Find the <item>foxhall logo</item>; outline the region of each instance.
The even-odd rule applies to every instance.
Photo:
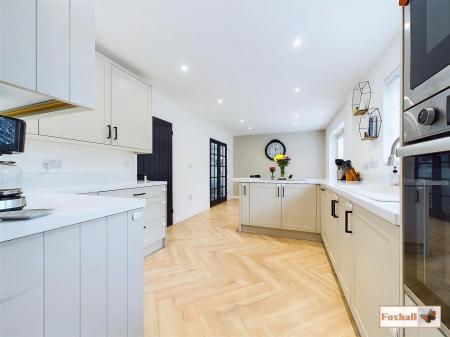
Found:
[[[440,327],[441,319],[441,306],[380,306],[380,327],[396,328],[413,327],[428,327],[433,328]]]

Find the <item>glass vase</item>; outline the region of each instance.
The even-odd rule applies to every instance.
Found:
[[[285,179],[285,167],[283,166],[281,167],[280,168],[280,177],[281,179]]]

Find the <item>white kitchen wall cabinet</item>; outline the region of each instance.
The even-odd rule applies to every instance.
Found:
[[[95,99],[95,78],[96,74],[94,53],[95,47],[95,1],[79,0],[70,0],[70,101],[74,104],[86,107],[94,107]]]
[[[36,4],[37,8],[37,32],[36,36],[37,42],[37,91],[56,98],[66,101],[70,101],[70,0],[37,0]]]
[[[102,144],[111,144],[111,116],[110,107],[111,99],[110,92],[111,70],[111,63],[105,58],[97,54],[95,61],[95,109],[74,113],[47,117],[40,119],[39,130],[39,135],[76,140]]]
[[[0,79],[6,82],[34,91],[36,90],[36,0],[4,0],[0,2]]]
[[[151,131],[149,127],[150,123],[151,105],[151,89],[148,85],[124,70],[113,65],[111,76],[112,80],[111,85],[111,110],[113,133],[113,140],[112,144],[124,147],[141,149],[146,150],[150,149]]]
[[[240,219],[240,224],[242,225],[246,225],[250,224],[250,197],[249,193],[250,185],[249,183],[243,183],[239,184],[239,201],[240,201],[239,205],[240,209],[239,213]]]
[[[287,184],[281,186],[282,210],[282,229],[309,232],[317,232],[316,195],[316,185],[296,184]]]
[[[82,337],[107,337],[107,236],[107,229],[106,218],[102,218],[85,223],[80,224],[80,291],[81,321],[80,328]]]
[[[108,300],[107,315],[107,326],[108,336],[127,336],[127,284],[128,280],[127,275],[127,235],[128,231],[127,226],[123,225],[127,223],[127,214],[121,213],[107,218],[107,239],[108,253],[107,258],[108,272],[107,295]]]
[[[80,229],[79,225],[75,225],[46,232],[44,234],[44,315],[45,320],[44,329],[46,337],[80,337]]]
[[[250,225],[261,227],[276,228],[281,229],[281,220],[282,216],[281,211],[281,185],[270,183],[255,183],[250,185]]]
[[[152,111],[151,107],[152,91],[151,86],[97,52],[95,67],[95,110],[42,118],[39,125],[39,135],[106,145],[139,153],[151,153],[152,147]]]
[[[340,197],[338,209],[336,212],[338,215],[338,224],[337,228],[338,234],[338,267],[337,276],[339,280],[345,297],[348,303],[351,303],[351,292],[353,280],[353,254],[352,229],[351,204],[346,200]]]
[[[43,273],[43,234],[38,234],[2,243],[0,243],[0,337],[15,336],[29,336],[40,337],[44,336],[44,293],[43,282],[44,278]]]

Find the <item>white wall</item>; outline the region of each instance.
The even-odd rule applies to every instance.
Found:
[[[367,141],[361,141],[359,133],[359,117],[352,116],[351,104],[353,88],[349,88],[349,93],[342,108],[337,113],[326,129],[326,149],[325,153],[326,159],[326,175],[331,179],[336,179],[335,173],[336,167],[334,163],[335,156],[334,149],[333,132],[341,126],[345,127],[344,155],[345,159],[351,160],[353,165],[357,171],[361,172],[363,179],[376,181],[389,179],[388,173],[392,170],[386,166],[387,158],[383,157],[383,132],[377,140]],[[368,73],[360,79],[362,81],[369,80],[372,90],[371,107],[378,107],[383,115],[383,100],[384,80],[400,65],[400,57],[401,43],[399,34],[390,44]],[[359,55],[356,57],[363,57],[363,55]]]
[[[173,141],[173,193],[174,223],[178,222],[209,208],[209,175],[209,143],[211,137],[227,144],[228,156],[228,196],[231,197],[232,193],[232,188],[231,179],[233,175],[233,136],[214,125],[181,108],[159,94],[154,92],[153,95],[153,112],[155,116],[172,123],[174,132]]]
[[[324,178],[325,138],[325,131],[309,131],[305,132],[254,135],[248,136],[238,136],[234,137],[234,171],[235,177],[247,177],[252,174],[260,174],[264,177],[270,177],[269,166],[276,166],[274,162],[269,160],[265,154],[265,147],[272,139],[278,139],[284,143],[286,147],[286,154],[292,157],[292,161],[285,171],[287,175],[293,174],[294,179],[319,178]],[[234,195],[238,195],[238,189],[236,185],[234,191]],[[280,173],[278,167],[275,176]]]
[[[24,173],[24,188],[48,188],[62,186],[84,184],[106,183],[122,181],[129,181],[136,178],[136,155],[126,151],[112,149],[80,143],[75,144],[33,139],[27,136],[25,152],[20,154],[16,154],[11,156],[3,156],[2,160],[12,160],[17,161]],[[43,161],[49,159],[62,161],[62,168],[58,169],[46,170],[43,166]]]

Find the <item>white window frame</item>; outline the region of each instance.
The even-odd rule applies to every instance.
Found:
[[[383,155],[383,161],[387,161],[391,151],[391,147],[396,138],[400,136],[401,101],[400,88],[400,68],[396,66],[396,69],[387,76],[384,82],[383,99],[383,129],[382,133]],[[389,92],[393,83],[396,83],[397,89],[395,92]],[[397,96],[393,95],[397,94]]]

